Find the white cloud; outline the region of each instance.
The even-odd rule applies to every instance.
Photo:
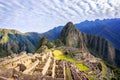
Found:
[[[109,18],[120,18],[120,1],[118,0],[0,0],[0,27],[5,28],[12,28],[20,30],[24,32],[32,31],[43,32],[48,30],[59,25],[64,25],[69,21],[71,21],[75,23],[78,23],[85,20],[91,20]]]

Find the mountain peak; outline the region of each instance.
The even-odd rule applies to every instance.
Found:
[[[79,31],[72,22],[69,22],[64,26],[62,31],[63,35],[66,35],[70,33],[70,34],[73,33],[79,33]]]
[[[73,23],[72,22],[68,22],[64,27],[64,29],[75,29],[75,27]]]
[[[17,30],[11,29],[0,28],[0,33],[5,34],[3,33],[9,34],[7,33],[12,34],[23,34],[21,32]]]
[[[73,26],[75,25],[71,22],[69,22],[65,25],[70,27]]]
[[[82,48],[83,45],[81,44],[85,44],[81,42],[83,42],[81,34],[81,32],[79,32],[79,31],[72,22],[68,22],[64,27],[62,31],[61,32],[60,38],[63,43],[67,46],[74,47],[78,47]]]

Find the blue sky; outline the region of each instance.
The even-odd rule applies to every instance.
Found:
[[[60,25],[64,25],[68,22],[71,21],[74,23],[79,23],[85,20],[105,19],[110,18],[120,18],[120,1],[118,0],[0,0],[0,28],[5,28],[16,29],[22,32],[37,32],[41,33],[49,30]]]

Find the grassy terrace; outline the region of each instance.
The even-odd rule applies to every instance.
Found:
[[[53,53],[54,57],[58,60],[64,60],[72,62],[79,70],[84,71],[89,70],[89,68],[83,64],[81,63],[79,63],[73,58],[69,55],[65,55],[61,52],[63,51],[58,50],[54,50]]]
[[[107,73],[107,66],[103,63],[105,62],[100,61],[102,68],[102,74],[105,76]]]
[[[66,79],[69,80],[73,80],[71,74],[70,69],[67,64],[66,73]]]

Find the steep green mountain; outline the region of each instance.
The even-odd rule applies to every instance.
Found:
[[[23,35],[36,47],[38,46],[38,44],[39,40],[43,37],[42,34],[35,32],[28,32]]]
[[[35,44],[33,40],[33,43],[31,39],[29,39],[29,35],[25,34],[22,33],[16,30],[4,29],[0,29],[0,57],[6,56],[10,55],[14,53],[18,53],[22,51],[33,52],[35,52],[36,46],[35,48],[36,42]],[[31,35],[30,35],[31,37],[33,36]],[[39,38],[38,36],[37,38]]]
[[[66,46],[80,48],[81,49],[85,49],[86,45],[85,47],[84,41],[82,37],[82,33],[80,33],[78,29],[76,29],[72,22],[70,22],[66,24],[61,32],[60,38],[61,40]]]
[[[47,38],[51,41],[58,39],[60,32],[60,31],[62,27],[61,26],[57,28],[54,28],[54,29],[47,31],[49,32],[41,33],[42,34],[35,32],[31,32],[23,33],[16,30],[8,29],[0,29],[0,57],[7,56],[14,53],[18,53],[22,51],[26,51],[32,53],[34,53],[35,52],[37,47],[38,47],[39,40],[43,37],[45,36]],[[49,45],[50,48],[51,44],[51,43],[46,44]],[[56,43],[58,42],[60,41],[56,41]]]
[[[77,47],[77,48],[81,49],[82,53],[83,52],[87,50],[88,51],[95,56],[96,56],[102,59],[108,63],[113,65],[118,66],[120,67],[119,63],[120,61],[120,59],[117,57],[120,56],[120,51],[114,48],[110,42],[103,38],[91,35],[86,34],[82,32],[81,32],[76,28],[75,27],[73,24],[73,23],[70,22],[66,24],[61,32],[60,38],[63,43],[67,46],[73,47]]]

